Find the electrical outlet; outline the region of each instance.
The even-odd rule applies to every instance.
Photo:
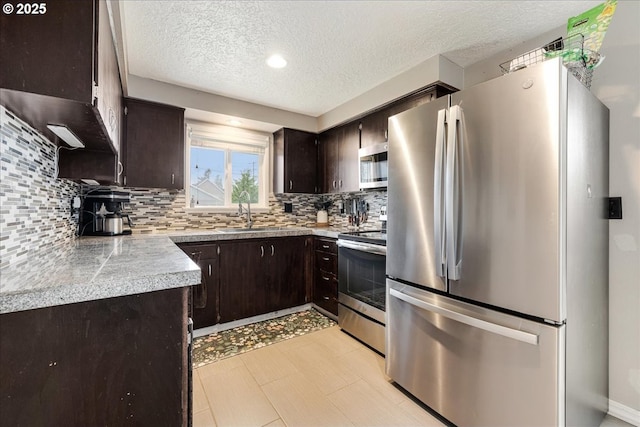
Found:
[[[292,213],[293,211],[293,203],[291,202],[284,202],[284,212],[287,213]]]
[[[72,209],[80,209],[81,207],[81,200],[79,196],[75,196],[72,200]]]

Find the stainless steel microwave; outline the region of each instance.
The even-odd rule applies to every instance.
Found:
[[[388,162],[387,158],[388,148],[388,143],[383,143],[359,149],[359,189],[386,188],[388,179]]]

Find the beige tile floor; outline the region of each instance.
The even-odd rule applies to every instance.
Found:
[[[198,368],[194,372],[194,427],[261,426],[275,427],[310,426],[427,426],[440,427],[445,426],[392,384],[384,374],[384,359],[380,356],[344,333],[337,326],[294,338]],[[629,425],[608,416],[600,427],[624,427]]]

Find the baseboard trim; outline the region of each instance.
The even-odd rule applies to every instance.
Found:
[[[194,330],[193,335],[196,338],[219,332],[253,323],[269,320],[279,317],[307,310],[313,307],[311,303],[308,303],[303,305],[260,315],[252,317],[221,324],[217,324],[212,326]]]
[[[609,400],[609,409],[608,411],[609,415],[631,424],[637,427],[640,427],[640,411],[627,406],[612,400]]]

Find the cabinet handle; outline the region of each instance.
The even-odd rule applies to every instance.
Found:
[[[212,268],[211,264],[208,264],[208,271],[210,277],[212,274]]]
[[[275,245],[271,245],[271,256],[274,256],[275,251],[274,246]]]
[[[264,257],[264,248],[261,244],[260,250],[261,248],[261,257]]]
[[[171,183],[172,185],[175,184],[175,174],[171,174]]]
[[[343,181],[341,180],[339,180],[339,186],[341,189],[343,185]]]
[[[293,187],[292,180],[290,180],[289,185],[290,183],[289,188],[289,190],[292,190],[292,185]]]
[[[122,163],[119,160],[118,162],[118,170],[117,174],[118,176],[122,175],[123,171],[124,171],[124,167]]]
[[[326,281],[329,281],[330,279],[330,278],[323,276],[322,275],[322,279]]]
[[[333,182],[333,188],[336,189],[337,188],[335,179]]]
[[[328,245],[322,245],[322,248],[324,249],[328,249],[331,247]]]
[[[325,300],[329,300],[330,298],[327,296],[323,296],[324,301]]]
[[[329,261],[331,259],[328,257],[323,257],[322,259],[325,261]]]
[[[126,174],[123,179],[123,185],[126,186],[127,184],[127,179]]]

